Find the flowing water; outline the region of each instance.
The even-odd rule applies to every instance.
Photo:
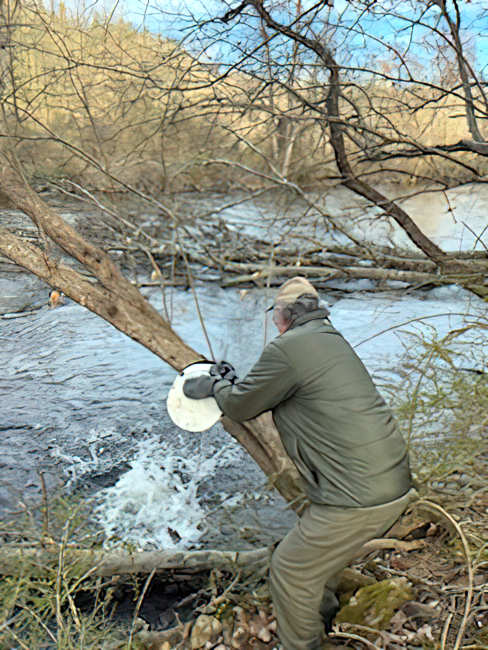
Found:
[[[0,279],[1,305],[5,314],[0,321],[0,390],[2,409],[0,448],[0,510],[7,514],[41,499],[41,471],[49,491],[60,489],[96,496],[96,524],[107,536],[132,542],[142,548],[163,548],[200,545],[242,548],[278,540],[296,519],[279,496],[267,490],[263,473],[219,424],[203,434],[191,434],[177,429],[166,414],[165,399],[176,373],[159,359],[96,316],[71,301],[53,310],[47,306],[47,287],[24,273],[4,273]],[[324,297],[331,304],[331,320],[355,348],[378,384],[396,377],[407,344],[406,331],[422,332],[433,329],[441,335],[462,324],[466,316],[482,313],[484,304],[458,286],[406,293],[394,282],[387,291],[375,292],[371,282],[334,282]],[[224,358],[234,363],[240,376],[248,371],[273,333],[273,323],[265,323],[264,310],[271,302],[273,290],[257,289],[246,292],[206,283],[197,286],[200,305],[216,359]],[[172,327],[192,347],[210,356],[191,292],[172,291]],[[446,248],[471,246],[465,227],[452,232],[437,225],[438,238]],[[247,228],[266,227],[250,209],[234,207],[225,217],[230,224],[242,223]],[[152,287],[145,293],[157,309],[164,311],[160,289]],[[482,216],[475,213],[469,227],[480,234]],[[474,206],[476,202],[461,190],[462,202]],[[338,210],[343,196],[328,197]],[[269,207],[259,207],[261,217]]]
[[[328,188],[325,194],[310,197],[308,201],[290,194],[278,198],[274,195],[263,196],[251,201],[244,201],[244,195],[235,194],[231,197],[216,195],[209,200],[200,198],[196,201],[193,195],[182,196],[182,203],[190,214],[211,211],[227,222],[256,237],[276,243],[288,243],[293,242],[306,247],[326,246],[333,242],[346,246],[350,241],[344,234],[333,231],[330,224],[335,223],[361,242],[368,241],[390,245],[400,250],[413,251],[415,247],[402,229],[391,220],[383,216],[380,208],[371,205],[342,186]],[[409,188],[399,185],[385,185],[377,187],[388,199],[395,200],[414,220],[424,233],[446,252],[488,251],[488,186],[467,184],[448,191],[416,185]]]

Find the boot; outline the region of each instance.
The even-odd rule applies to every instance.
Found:
[[[339,602],[335,594],[330,590],[326,588],[319,610],[324,626],[326,635],[333,633],[333,621],[340,608]]]

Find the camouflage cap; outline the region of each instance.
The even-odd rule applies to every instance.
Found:
[[[319,299],[317,291],[306,278],[299,276],[288,280],[281,285],[275,298],[272,308],[279,303],[284,304],[292,304],[298,301],[299,298],[305,295]]]

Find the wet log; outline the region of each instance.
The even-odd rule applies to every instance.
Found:
[[[170,551],[152,551],[128,552],[119,550],[87,549],[69,547],[63,548],[56,544],[25,546],[20,544],[6,543],[0,549],[0,575],[27,575],[42,576],[57,570],[61,561],[64,570],[81,577],[86,574],[105,577],[124,575],[176,572],[203,572],[216,569],[245,574],[267,571],[273,547],[246,551],[229,551],[209,550],[187,551],[182,550]],[[420,548],[424,544],[423,540],[416,540],[409,542],[388,538],[370,540],[364,547],[357,552],[353,559],[356,560],[375,551],[388,549],[407,552]],[[341,582],[361,582],[358,572],[348,568],[341,573]]]

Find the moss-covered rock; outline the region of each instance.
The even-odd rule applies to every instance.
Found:
[[[335,620],[339,623],[356,623],[382,630],[386,628],[395,611],[399,609],[406,602],[414,599],[410,584],[404,577],[380,581],[375,584],[363,587],[349,600],[348,604],[342,607]]]

